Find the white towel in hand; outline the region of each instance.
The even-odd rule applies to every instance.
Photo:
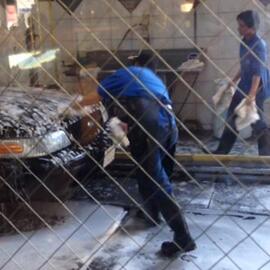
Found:
[[[216,82],[218,85],[219,86],[216,93],[213,97],[212,100],[215,107],[217,113],[220,114],[224,112],[229,106],[236,89],[233,87],[228,87],[228,81],[224,80],[217,80]]]
[[[126,134],[121,125],[121,120],[116,117],[114,117],[109,120],[108,125],[110,129],[110,134],[113,140],[116,145],[120,145],[124,147],[128,147],[130,144],[130,143]]]
[[[254,123],[260,119],[258,112],[257,113],[256,102],[252,100],[251,104],[247,105],[246,102],[246,98],[241,101],[241,102],[235,109],[235,111],[234,111],[237,116],[235,121],[236,129],[239,131],[249,126],[249,125]]]

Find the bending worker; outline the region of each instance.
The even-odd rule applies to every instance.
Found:
[[[234,111],[244,98],[246,98],[246,104],[250,105],[255,99],[260,117],[260,119],[252,125],[252,127],[257,138],[259,155],[270,155],[270,137],[269,130],[262,114],[264,102],[269,95],[270,88],[269,79],[269,72],[267,66],[267,50],[265,41],[256,34],[259,26],[259,16],[256,11],[248,10],[241,13],[237,16],[238,28],[239,33],[243,38],[240,47],[240,70],[234,78],[233,83],[229,85],[229,87],[235,84],[240,79],[239,83],[228,110],[227,121],[228,125],[235,131],[233,132],[230,128],[226,127],[223,133],[217,150],[212,153],[217,154],[228,154],[232,148],[237,138],[237,130],[235,124],[236,115]]]
[[[98,93],[104,102],[113,102],[110,96],[111,95],[121,104],[136,121],[127,115],[118,105],[114,103],[117,113],[112,113],[128,124],[128,137],[130,141],[131,154],[136,161],[142,166],[143,170],[136,168],[136,174],[139,190],[143,200],[143,209],[147,213],[146,218],[156,225],[160,222],[159,217],[160,212],[174,233],[174,241],[170,242],[164,242],[161,247],[161,252],[166,256],[171,256],[178,252],[185,252],[193,250],[196,246],[191,236],[185,219],[181,212],[179,207],[172,197],[172,187],[170,179],[174,162],[163,152],[162,147],[171,155],[174,156],[176,143],[178,138],[178,131],[176,126],[175,117],[172,111],[171,102],[166,87],[158,76],[149,68],[142,67],[151,61],[151,56],[145,53],[141,53],[135,60],[132,66],[120,69],[103,80],[98,88]]]

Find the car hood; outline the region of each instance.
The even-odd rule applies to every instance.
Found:
[[[60,90],[48,90],[33,88],[27,88],[22,89],[9,87],[7,88],[0,88],[0,139],[28,138],[41,136],[51,131],[62,129],[64,125],[76,122],[80,118],[77,116],[73,116],[65,117],[65,121],[61,121],[63,113],[69,108],[73,101],[72,97],[65,93],[60,92]]]

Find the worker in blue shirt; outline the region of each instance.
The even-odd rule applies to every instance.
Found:
[[[226,126],[224,130],[217,150],[212,153],[217,154],[225,154],[229,153],[235,142],[237,137],[236,132],[235,121],[236,117],[234,111],[240,102],[247,96],[246,103],[251,104],[255,99],[260,118],[252,127],[257,138],[259,155],[270,155],[270,138],[269,130],[262,114],[265,99],[269,97],[270,89],[269,72],[267,66],[267,49],[265,41],[258,36],[257,32],[259,25],[259,15],[254,10],[248,10],[241,13],[237,16],[238,28],[240,34],[243,38],[240,47],[240,70],[234,78],[232,82],[229,86],[232,86],[239,81],[237,89],[233,97],[228,110],[227,122],[235,132],[235,133]]]
[[[176,143],[178,138],[178,133],[169,95],[166,87],[161,80],[150,68],[154,68],[154,61],[151,61],[151,55],[143,52],[139,56],[135,58],[133,65],[126,68],[121,68],[114,73],[103,80],[98,88],[98,92],[104,101],[112,101],[110,94],[125,108],[132,117],[130,117],[122,111],[116,103],[113,107],[117,109],[110,115],[117,116],[123,121],[128,123],[128,137],[130,141],[132,157],[143,167],[147,174],[137,166],[136,174],[139,190],[143,200],[143,208],[150,217],[150,221],[154,223],[160,223],[159,214],[161,213],[168,224],[174,232],[174,242],[164,242],[161,247],[161,251],[164,255],[169,256],[173,255],[179,251],[185,252],[195,249],[195,244],[191,236],[186,222],[181,212],[179,207],[172,197],[172,186],[170,180],[172,172],[174,161],[164,153],[160,146],[164,147],[170,155],[174,156]]]

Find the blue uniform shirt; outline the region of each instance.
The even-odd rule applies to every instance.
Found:
[[[250,40],[243,39],[243,41],[249,49],[247,49],[242,43],[240,46],[240,81],[238,86],[244,93],[249,94],[250,89],[252,84],[252,77],[255,75],[260,76],[261,80],[261,86],[260,84],[261,90],[257,94],[257,99],[264,99],[269,97],[270,91],[269,87],[270,85],[269,76],[269,72],[267,66],[267,47],[265,41],[256,35],[254,35]],[[238,95],[243,96],[238,90]],[[256,57],[250,52],[252,51],[257,57]]]
[[[98,92],[101,97],[105,99],[109,99],[110,97],[106,92],[106,91],[116,98],[127,97],[142,97],[152,99],[154,99],[153,95],[164,104],[171,104],[171,100],[169,96],[168,90],[160,78],[153,72],[150,69],[136,66],[132,66],[125,69],[123,68],[119,69],[113,74],[104,79],[100,84],[98,88]],[[161,108],[159,119],[163,123],[168,121],[166,116],[166,112]],[[137,78],[140,82],[135,79]]]
[[[126,97],[138,97],[153,98],[149,92],[155,95],[159,100],[165,104],[171,104],[171,101],[169,97],[168,92],[166,87],[159,77],[153,72],[149,69],[135,66],[127,67],[127,70],[123,68],[119,69],[113,74],[104,79],[101,83],[98,89],[99,94],[105,99],[109,97],[104,89],[105,89],[113,96],[117,98]],[[140,82],[135,79],[137,78]]]

